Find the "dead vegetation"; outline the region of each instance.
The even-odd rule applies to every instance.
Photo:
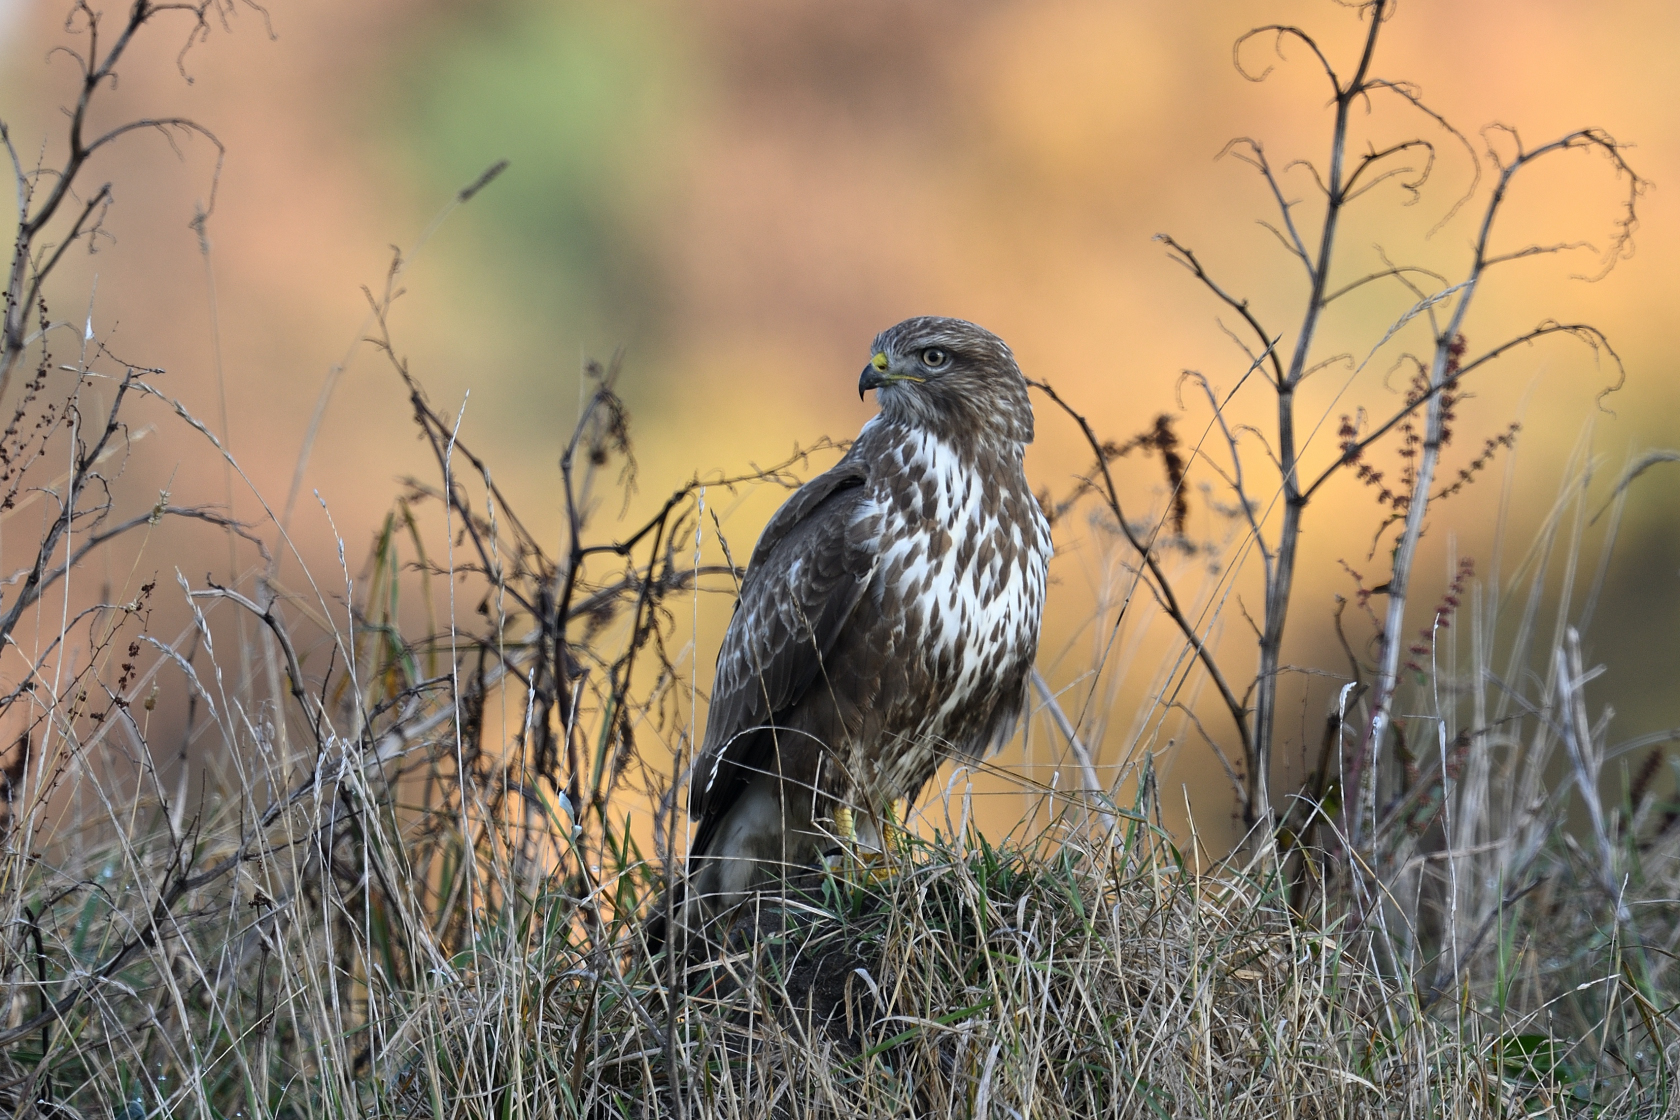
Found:
[[[1425,627],[1403,604],[1422,513],[1486,471],[1515,430],[1490,434],[1446,486],[1436,481],[1462,380],[1521,342],[1592,329],[1553,323],[1470,358],[1459,327],[1484,269],[1530,253],[1477,250],[1467,278],[1432,292],[1406,267],[1354,281],[1397,283],[1430,339],[1402,405],[1380,422],[1349,412],[1318,475],[1281,438],[1265,442],[1280,480],[1261,486],[1211,379],[1193,376],[1211,411],[1200,440],[1170,416],[1119,442],[1044,385],[1092,449],[1093,470],[1053,506],[1064,519],[1083,509],[1184,643],[1162,702],[1199,673],[1231,718],[1228,768],[1255,839],[1234,857],[1167,832],[1149,764],[1107,789],[1036,790],[1047,809],[1033,833],[988,843],[957,796],[878,863],[816,869],[742,919],[726,953],[692,965],[645,952],[639,924],[680,858],[680,792],[696,714],[694,598],[740,576],[707,495],[799,482],[822,443],[769,468],[688,480],[634,524],[618,519],[639,479],[618,361],[585,365],[586,402],[559,466],[567,531],[557,553],[528,529],[494,482],[494,465],[429,398],[387,328],[404,260],[369,297],[371,333],[436,463],[433,476],[407,481],[359,569],[304,570],[296,587],[278,579],[290,512],[245,526],[215,508],[121,503],[130,427],[144,414],[238,470],[209,427],[94,338],[69,359],[43,299],[66,247],[95,238],[108,191],[60,215],[89,151],[130,131],[202,128],[185,121],[139,121],[88,145],[75,130],[132,37],[174,12],[199,42],[218,9],[140,3],[112,40],[87,4],[71,13],[84,73],[65,169],[27,171],[13,152],[21,199],[0,384],[21,369],[0,450],[5,559],[0,862],[0,1103],[10,1115],[141,1118],[171,1116],[1362,1116],[1663,1115],[1674,1108],[1680,823],[1663,735],[1618,742],[1587,696],[1594,675],[1575,632],[1599,591],[1577,592],[1587,523],[1607,508],[1604,487],[1579,463],[1526,558],[1505,573],[1463,560]],[[1356,577],[1355,611],[1386,595],[1372,658],[1352,648],[1313,774],[1274,806],[1272,685],[1299,521],[1315,491],[1343,470],[1372,493],[1377,530],[1401,526],[1390,577]],[[1258,141],[1234,150],[1259,170],[1281,208],[1280,238],[1306,269],[1312,301],[1291,358],[1178,242],[1168,246],[1256,335],[1244,376],[1264,371],[1285,433],[1320,311],[1339,294],[1326,271],[1339,208],[1382,180],[1421,190],[1434,148],[1417,140],[1328,172],[1320,244],[1306,245]],[[1206,640],[1218,599],[1176,587],[1171,556],[1186,553],[1187,479],[1209,470],[1232,490],[1224,515],[1263,560],[1268,601],[1250,685]],[[237,560],[225,583],[159,577],[94,597],[69,579],[92,551],[169,519],[225,536]],[[1338,152],[1352,104],[1413,93],[1368,69],[1386,4],[1375,3],[1364,57],[1345,81],[1297,28],[1264,29],[1308,46],[1336,88]],[[1640,182],[1604,133],[1584,132],[1501,160],[1484,231],[1514,173],[1545,153],[1585,147],[1606,156],[1630,188],[1625,235]],[[1127,517],[1113,471],[1162,468],[1169,492],[1158,517]],[[1082,734],[1046,687],[1035,721],[1072,741]],[[1629,482],[1666,452],[1632,465],[1607,495],[1614,522]],[[629,818],[653,812],[652,851]]]

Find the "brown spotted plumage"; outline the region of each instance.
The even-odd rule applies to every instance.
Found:
[[[1010,737],[1023,706],[1038,641],[1050,543],[1048,526],[1026,481],[1022,455],[1034,432],[1026,382],[1008,347],[993,334],[960,319],[915,317],[879,334],[858,390],[876,389],[880,408],[836,467],[802,486],[770,520],[754,550],[719,657],[704,743],[694,769],[688,808],[699,822],[689,860],[683,924],[715,915],[790,866],[809,865],[833,844],[833,811],[850,806],[864,835],[885,805],[916,794],[944,758],[980,756]]]

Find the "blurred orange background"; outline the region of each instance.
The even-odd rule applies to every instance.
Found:
[[[802,6],[756,0],[440,3],[294,1],[232,10],[176,63],[190,20],[163,21],[140,43],[95,117],[190,115],[226,143],[205,259],[189,223],[213,182],[211,146],[139,133],[97,160],[89,179],[116,184],[108,238],[67,265],[53,290],[55,316],[91,323],[125,359],[168,369],[160,385],[221,432],[248,475],[274,509],[282,504],[328,373],[352,348],[395,245],[410,247],[457,190],[502,157],[509,170],[444,222],[414,257],[393,324],[398,344],[441,412],[456,414],[526,522],[560,542],[557,457],[581,401],[580,359],[623,349],[641,479],[641,508],[691,476],[775,461],[824,435],[848,438],[874,409],[854,391],[873,333],[913,313],[978,320],[1011,343],[1029,376],[1046,379],[1117,440],[1180,408],[1179,372],[1194,368],[1228,391],[1248,364],[1218,325],[1231,320],[1151,236],[1171,232],[1290,344],[1305,288],[1299,269],[1255,219],[1276,220],[1265,186],[1248,166],[1215,157],[1233,136],[1260,139],[1274,163],[1323,158],[1330,124],[1328,84],[1299,44],[1250,43],[1244,63],[1275,71],[1255,85],[1233,67],[1232,42],[1259,23],[1300,24],[1346,72],[1364,31],[1355,13],[1325,0],[1223,0],[1194,4],[927,0]],[[1533,145],[1585,125],[1637,144],[1629,162],[1656,185],[1640,199],[1636,252],[1599,283],[1592,249],[1503,266],[1485,284],[1466,328],[1474,353],[1547,318],[1596,323],[1626,363],[1627,385],[1597,406],[1615,365],[1564,339],[1517,350],[1471,385],[1448,474],[1509,421],[1520,419],[1506,552],[1520,554],[1571,468],[1595,454],[1610,479],[1636,448],[1680,445],[1680,394],[1672,338],[1680,281],[1680,7],[1663,0],[1603,4],[1403,0],[1378,49],[1377,72],[1412,82],[1481,149],[1477,128],[1502,121]],[[1177,718],[1146,720],[1149,683],[1170,637],[1157,621],[1116,693],[1084,697],[1102,629],[1089,626],[1113,560],[1074,517],[1060,525],[1043,665],[1115,766],[1155,749],[1169,807],[1190,801],[1210,836],[1228,832],[1229,790],[1212,755]],[[1637,482],[1587,647],[1608,669],[1593,698],[1617,708],[1617,738],[1680,722],[1680,470],[1660,467]],[[312,568],[336,568],[332,520],[354,567],[405,476],[435,474],[392,371],[363,347],[336,382],[308,463],[294,532]],[[1373,267],[1378,251],[1460,276],[1485,194],[1425,240],[1470,181],[1471,160],[1449,136],[1397,103],[1375,102],[1356,122],[1357,146],[1422,134],[1439,147],[1435,178],[1413,207],[1391,181],[1352,207],[1336,265],[1347,280]],[[1285,661],[1339,670],[1330,611],[1353,587],[1337,561],[1385,579],[1367,553],[1378,516],[1368,491],[1343,478],[1310,508]],[[0,4],[0,112],[25,159],[63,144],[60,108],[75,97],[62,0]],[[1608,246],[1625,188],[1602,157],[1574,153],[1525,172],[1500,227],[1503,247],[1582,240]],[[1444,584],[1450,549],[1489,562],[1504,462],[1433,515],[1415,602],[1423,613]],[[166,424],[129,467],[134,493],[225,501],[219,460]],[[1302,415],[1331,417],[1307,453],[1320,470],[1333,459],[1336,412],[1391,407],[1405,379],[1382,380],[1413,326],[1335,402],[1345,369],[1311,383]],[[1374,285],[1332,309],[1318,355],[1366,354],[1414,300],[1395,286]],[[1059,495],[1090,462],[1075,429],[1042,405],[1028,472]],[[197,578],[226,568],[226,546],[203,533],[159,538],[141,567]],[[1282,737],[1291,759],[1316,738],[1332,683],[1305,689]],[[725,528],[741,556],[781,495],[762,490],[728,506]],[[1137,513],[1162,507],[1160,467],[1131,457],[1116,467]],[[703,690],[728,604],[707,604],[692,660]],[[1220,630],[1235,665],[1253,659],[1241,617]],[[1208,414],[1186,389],[1181,434],[1199,437]],[[1224,531],[1198,496],[1191,536],[1216,540]],[[1311,180],[1297,168],[1284,181],[1314,223]],[[1038,776],[1048,782],[1061,754],[1036,731]],[[1238,406],[1244,421],[1264,420],[1264,388],[1255,384]],[[1227,501],[1213,472],[1193,462],[1189,478]],[[256,498],[237,489],[237,515],[260,520]],[[1256,618],[1260,599],[1251,578],[1237,587]],[[1021,802],[995,810],[1002,828]]]

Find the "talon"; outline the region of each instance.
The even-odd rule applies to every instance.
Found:
[[[854,814],[851,808],[846,806],[838,806],[834,809],[833,818],[836,831],[842,840],[854,843],[857,837]]]

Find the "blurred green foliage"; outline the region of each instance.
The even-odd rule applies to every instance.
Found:
[[[497,243],[472,255],[494,271],[478,280],[535,318],[539,333],[554,332],[599,351],[633,340],[639,347],[656,337],[670,298],[658,243],[667,223],[660,220],[679,166],[682,115],[694,99],[680,31],[671,15],[644,3],[506,3],[453,10],[417,23],[416,40],[393,60],[390,119],[415,169],[441,196],[467,183],[498,158],[512,161],[502,178],[472,204],[479,231],[489,230]]]

